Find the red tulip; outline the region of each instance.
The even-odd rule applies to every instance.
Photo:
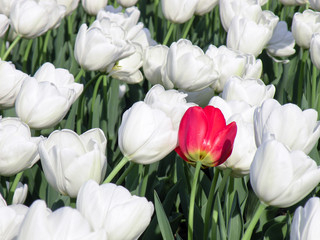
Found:
[[[227,125],[224,117],[220,109],[210,106],[203,108],[196,106],[188,109],[182,118],[179,128],[178,139],[178,146],[175,150],[184,160],[193,165],[195,165],[197,161],[201,161],[203,167],[212,167],[217,166],[225,162],[232,152],[234,140],[236,135],[237,129],[235,121]]]

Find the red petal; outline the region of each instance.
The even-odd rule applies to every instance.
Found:
[[[213,148],[211,150],[207,149],[209,150],[214,158],[215,164],[214,162],[214,166],[217,166],[221,164],[226,161],[229,156],[231,155],[233,147],[234,140],[236,136],[237,128],[237,126],[235,122],[231,122],[233,123],[228,124],[225,128],[214,137],[211,147]]]
[[[188,162],[190,161],[186,158],[186,157],[181,150],[179,146],[175,148],[176,153],[183,159]]]
[[[208,127],[206,135],[203,142],[205,146],[207,145],[211,145],[211,142],[215,140],[214,139],[218,132],[219,132],[226,127],[226,122],[224,117],[220,109],[216,108],[212,106],[206,106],[204,109],[206,116],[207,114],[208,122]]]
[[[178,136],[179,146],[182,153],[187,157],[189,151],[199,150],[202,149],[203,141],[205,135],[207,131],[207,118],[202,108],[197,106],[193,107],[190,107],[186,112],[182,118],[180,123]]]

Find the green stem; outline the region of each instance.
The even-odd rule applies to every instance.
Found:
[[[27,72],[27,63],[30,51],[32,47],[33,41],[33,39],[29,39],[28,44],[25,51],[23,58],[23,71],[26,72]]]
[[[186,38],[190,29],[195,18],[195,16],[193,16],[188,22],[183,34],[182,37],[184,40]]]
[[[140,195],[141,197],[145,196],[147,186],[148,180],[149,173],[148,175],[149,169],[149,165],[145,165],[144,168],[143,179],[140,190]]]
[[[154,31],[153,38],[156,39],[156,34],[158,31],[158,10],[159,0],[155,0],[154,5],[154,26],[155,30]]]
[[[218,168],[215,168],[215,172],[213,181],[212,181],[210,190],[207,202],[205,215],[204,230],[204,240],[208,239],[209,225],[209,221],[211,213],[213,201],[214,199],[214,195],[216,186],[220,171]]]
[[[175,24],[173,23],[171,23],[169,29],[163,42],[162,45],[167,45],[168,42],[170,38],[175,27]]]
[[[190,203],[188,221],[188,240],[192,240],[193,238],[193,234],[194,216],[195,198],[197,187],[198,178],[200,173],[201,165],[202,167],[202,163],[201,161],[197,161],[194,175],[192,185],[190,199]]]
[[[95,87],[94,85],[94,90],[92,96],[91,108],[92,116],[93,116],[95,102],[99,88],[101,82],[104,76],[102,76],[104,75],[100,76],[96,82]]]
[[[115,167],[105,180],[103,183],[103,184],[108,183],[110,183],[112,180],[123,167],[129,160],[127,157],[123,157],[116,167]]]
[[[74,81],[78,83],[79,82],[81,77],[83,76],[85,72],[83,68],[82,67],[76,76],[74,80]]]
[[[50,30],[46,33],[45,37],[44,44],[43,43],[42,53],[40,57],[39,64],[41,64],[43,60],[46,61],[46,56],[47,52],[48,44],[51,34],[51,30]]]
[[[85,93],[86,91],[93,82],[97,80],[96,79],[100,77],[102,73],[100,73],[95,76],[89,81],[88,82],[85,86],[81,95],[79,99],[78,109],[77,110],[77,121],[76,125],[77,133],[80,134],[81,134],[82,130],[83,112],[84,110],[84,99]]]
[[[14,180],[10,187],[9,194],[7,199],[7,203],[8,205],[12,204],[14,193],[21,178],[23,174],[23,170],[22,172],[20,172],[16,175]]]
[[[10,45],[8,49],[7,49],[5,53],[1,58],[1,60],[5,61],[9,55],[11,51],[16,45],[20,40],[22,38],[21,35],[18,35],[15,39]]]
[[[250,240],[254,229],[261,215],[267,206],[267,205],[264,204],[260,202],[260,204],[253,217],[251,220],[251,221],[242,238],[242,240]]]
[[[302,96],[303,90],[304,76],[305,64],[308,57],[308,51],[307,51],[302,48],[301,47],[300,53],[301,63],[299,76],[298,87],[297,101],[298,105],[301,105]]]
[[[126,177],[131,171],[136,164],[135,164],[132,162],[131,161],[129,165],[123,173],[116,182],[116,185],[121,185],[124,180]]]
[[[311,104],[312,108],[316,109],[317,107],[316,99],[317,97],[317,69],[313,64],[312,79],[312,100]]]

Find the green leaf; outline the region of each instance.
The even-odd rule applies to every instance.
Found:
[[[234,196],[230,213],[230,215],[228,227],[228,239],[232,240],[235,239],[240,239],[243,233],[243,220],[241,212],[241,210],[239,202],[238,193],[236,192]]]
[[[160,228],[162,236],[164,240],[174,240],[173,234],[168,220],[161,203],[157,193],[158,192],[154,191],[154,197],[156,214],[157,218]]]

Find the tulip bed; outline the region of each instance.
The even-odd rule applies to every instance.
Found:
[[[64,0],[0,0],[0,239],[189,239],[309,239],[320,239],[320,201],[320,158],[318,144],[320,129],[318,114],[320,107],[319,72],[320,62],[320,0],[251,1],[247,0],[120,0],[114,1]]]

